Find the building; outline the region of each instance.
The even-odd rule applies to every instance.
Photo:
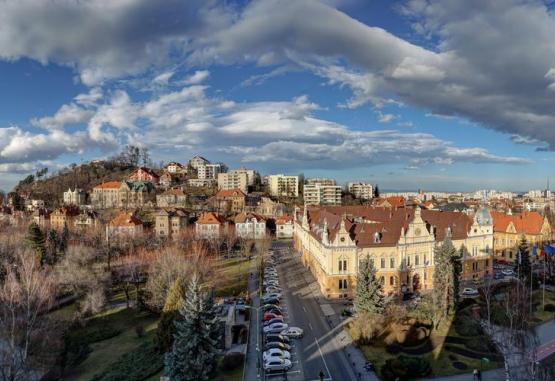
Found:
[[[473,218],[463,213],[457,213],[405,208],[394,209],[363,206],[321,207],[305,207],[302,213],[297,210],[294,216],[294,241],[296,249],[301,252],[304,265],[314,274],[324,295],[329,298],[353,298],[360,261],[367,257],[373,262],[386,294],[396,294],[431,289],[433,285],[434,261],[434,249],[449,234],[455,247],[463,257],[462,279],[467,280],[481,277],[492,273],[493,222],[487,209],[481,208]]]
[[[155,229],[157,237],[177,239],[185,228],[187,227],[188,219],[188,214],[183,209],[177,208],[162,208],[156,212],[155,219]]]
[[[341,205],[341,197],[342,191],[340,186],[335,185],[335,180],[327,179],[323,179],[323,181],[319,182],[320,179],[310,179],[304,186],[303,195],[304,201],[306,205]]]
[[[259,202],[255,209],[256,213],[261,215],[267,218],[274,218],[283,215],[285,207],[282,203],[275,201],[268,197],[261,197]]]
[[[189,179],[188,181],[187,179],[187,184],[192,187],[212,187],[216,184],[216,180],[212,179]]]
[[[32,214],[32,218],[33,222],[40,226],[41,228],[45,228],[49,226],[50,224],[50,217],[51,211],[45,208],[38,208],[40,209],[35,209]]]
[[[401,208],[405,207],[406,200],[405,197],[401,196],[389,196],[391,197],[382,198],[378,198],[373,201],[373,205],[378,207],[387,208]]]
[[[149,182],[153,184],[158,184],[159,180],[159,176],[152,170],[148,168],[144,167],[140,167],[132,173],[129,177],[128,179],[132,182]]]
[[[120,181],[110,181],[98,185],[94,187],[92,193],[91,198],[91,202],[94,208],[99,209],[116,208],[119,204],[119,191],[122,184]]]
[[[27,199],[25,202],[26,210],[29,211],[33,211],[45,207],[45,203],[44,200],[36,199]]]
[[[212,180],[216,180],[218,176],[219,173],[221,173],[225,172],[224,168],[222,164],[216,163],[218,164],[207,164],[199,165],[197,168],[197,178],[200,180],[205,180],[209,179]]]
[[[80,213],[79,207],[71,205],[59,208],[53,211],[50,215],[50,224],[51,228],[57,230],[62,230],[66,224],[68,228],[74,227],[74,222],[76,218]]]
[[[218,183],[218,189],[222,190],[237,189],[241,189],[244,193],[248,193],[249,187],[253,186],[255,182],[255,177],[256,175],[254,170],[241,169],[237,169],[224,173],[220,173],[217,175]]]
[[[75,217],[73,222],[74,226],[77,230],[86,231],[96,228],[98,224],[98,213],[90,210],[82,210],[80,214]]]
[[[232,189],[228,190],[221,190],[216,193],[211,199],[211,203],[214,209],[221,213],[225,214],[230,213],[234,214],[243,212],[245,208],[246,195],[239,189]]]
[[[334,179],[326,178],[310,178],[306,180],[305,184],[312,185],[332,186],[338,185]]]
[[[158,185],[162,188],[166,189],[178,183],[178,179],[177,175],[169,173],[170,172],[164,172],[160,177]]]
[[[371,184],[363,182],[349,182],[347,185],[348,192],[352,194],[356,198],[364,200],[369,200],[373,198],[373,187]]]
[[[63,193],[63,203],[66,205],[75,205],[79,206],[87,204],[86,203],[86,192],[81,189],[77,188],[76,187],[73,191],[69,187],[67,191]]]
[[[143,233],[143,224],[141,220],[136,216],[132,213],[121,212],[108,223],[106,227],[106,233],[107,239],[115,238],[119,236],[134,237],[140,237]]]
[[[171,162],[166,165],[164,169],[166,173],[173,174],[186,174],[187,170],[185,166],[177,162]]]
[[[512,262],[517,259],[518,245],[523,237],[526,239],[530,246],[535,245],[542,246],[542,244],[552,239],[552,229],[547,218],[536,212],[525,212],[516,214],[493,211],[492,213],[494,230],[494,251],[496,259]]]
[[[288,176],[281,174],[277,175],[271,175],[267,177],[268,186],[269,192],[272,196],[279,197],[298,197],[299,193],[299,176]]]
[[[196,170],[202,165],[205,165],[210,163],[208,160],[201,156],[197,155],[196,155],[189,161],[189,165]]]
[[[262,216],[255,213],[248,212],[248,213],[243,212],[234,217],[235,230],[236,238],[247,239],[262,239],[266,237],[266,219]]]
[[[199,217],[195,223],[195,234],[197,238],[210,240],[213,239],[218,239],[222,237],[228,233],[229,225],[226,219],[222,216],[217,213],[213,212],[203,212]]]
[[[185,208],[187,200],[187,196],[181,188],[173,188],[168,190],[163,193],[156,196],[156,202],[158,207],[176,207]]]
[[[289,215],[282,215],[284,216],[277,217],[275,221],[276,227],[276,238],[281,239],[289,239],[293,238],[294,228],[293,217]]]

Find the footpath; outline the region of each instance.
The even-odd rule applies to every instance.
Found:
[[[247,351],[245,361],[245,366],[243,374],[243,380],[246,381],[260,380],[259,367],[258,340],[260,327],[259,326],[259,319],[257,319],[257,312],[256,308],[260,307],[260,303],[258,295],[257,256],[253,256],[251,260],[249,273],[248,288],[249,297],[251,301],[250,305],[255,308],[250,309],[249,330]]]

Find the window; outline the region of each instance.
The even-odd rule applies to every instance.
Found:
[[[339,289],[347,289],[348,287],[347,283],[347,279],[340,279],[339,282]]]
[[[390,258],[390,268],[395,268],[395,260],[394,258]]]
[[[410,266],[411,264],[411,257],[409,256],[407,256],[407,266]]]
[[[390,280],[389,282],[390,286],[393,286],[395,284],[394,277],[392,276],[390,276]]]
[[[345,271],[347,271],[347,260],[339,260],[338,267],[340,272]]]
[[[381,284],[384,285],[385,284],[385,280],[384,276],[381,276],[380,279]]]
[[[385,258],[381,258],[380,264],[382,269],[386,268],[385,267]]]
[[[419,264],[419,255],[416,255],[415,258],[415,266],[418,266]]]

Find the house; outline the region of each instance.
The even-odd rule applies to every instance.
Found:
[[[210,162],[202,156],[196,155],[189,161],[189,165],[197,171],[199,166],[209,164]]]
[[[48,227],[50,224],[50,216],[51,212],[48,209],[44,208],[39,208],[34,210],[32,214],[32,218],[33,222],[40,226],[42,228]]]
[[[243,212],[234,217],[235,230],[236,238],[247,239],[262,239],[266,237],[266,219],[262,216],[255,213],[248,212],[248,213]]]
[[[55,209],[50,215],[50,225],[52,229],[58,230],[62,230],[66,226],[69,228],[74,225],[75,218],[79,215],[80,211],[78,207],[74,205],[70,205]]]
[[[44,200],[36,199],[27,199],[25,202],[26,210],[29,211],[33,211],[37,209],[43,208],[45,207],[45,203]]]
[[[163,188],[168,188],[178,183],[178,175],[169,173],[170,172],[165,172],[160,176],[158,185]]]
[[[131,182],[149,182],[153,184],[158,184],[159,180],[159,176],[152,170],[148,168],[144,167],[140,167],[132,173],[128,178]]]
[[[81,189],[77,188],[76,187],[73,191],[69,187],[67,191],[63,193],[63,203],[66,205],[75,205],[79,206],[87,204],[86,203],[86,192]]]
[[[212,187],[216,185],[216,180],[214,179],[189,179],[188,181],[187,179],[187,184],[192,187]]]
[[[186,174],[187,170],[187,168],[183,165],[177,162],[171,162],[166,165],[164,169],[166,173],[173,174]]]
[[[550,241],[553,237],[552,232],[552,228],[547,218],[536,211],[527,211],[520,213],[508,213],[493,211],[491,214],[493,219],[494,235],[494,252],[497,259],[507,261],[514,262],[517,258],[518,246],[522,238],[525,238],[530,246],[536,245],[540,247],[545,243]]]
[[[127,181],[123,181],[120,186],[118,193],[119,200],[118,201],[118,208],[133,209],[155,204],[156,197],[153,185],[151,182],[135,181],[136,182]]]
[[[302,262],[314,275],[324,295],[328,298],[351,298],[354,294],[360,261],[367,258],[372,261],[386,294],[399,294],[433,289],[434,261],[434,248],[449,236],[456,249],[462,256],[461,281],[476,280],[492,274],[493,258],[493,223],[491,215],[485,207],[481,207],[473,217],[463,213],[403,208],[387,208],[367,206],[320,206],[303,208],[302,213],[297,209],[294,218],[294,246],[302,255]]]
[[[216,193],[216,195],[211,198],[211,202],[214,209],[221,213],[230,213],[234,214],[243,212],[245,205],[246,195],[239,189],[232,189],[228,190],[221,190]]]
[[[261,197],[259,202],[255,209],[257,214],[259,214],[267,218],[273,218],[282,215],[285,207],[282,203],[275,201],[268,197]]]
[[[132,213],[121,212],[109,222],[106,227],[106,235],[107,239],[114,238],[118,236],[137,237],[143,234],[143,224],[141,220],[136,216]]]
[[[294,225],[293,221],[293,217],[289,215],[284,215],[276,218],[275,222],[276,226],[276,238],[281,239],[289,239],[293,238]]]
[[[77,230],[86,231],[96,228],[98,223],[98,215],[95,211],[89,210],[82,210],[80,214],[75,217],[73,222],[74,226]]]
[[[390,196],[392,197],[382,198],[378,198],[373,201],[373,205],[378,207],[387,208],[402,208],[405,206],[405,202],[406,202],[405,198],[401,196]]]
[[[118,207],[119,203],[119,191],[121,187],[122,183],[119,181],[111,181],[109,182],[105,182],[94,187],[92,192],[91,199],[92,206],[96,209],[105,209],[114,208]]]
[[[199,217],[195,223],[195,235],[200,239],[218,239],[222,237],[228,233],[229,225],[228,221],[224,217],[217,213],[213,212],[203,212]]]
[[[158,237],[178,239],[184,228],[187,228],[188,218],[188,214],[183,209],[177,208],[162,208],[156,212],[155,219],[155,232]]]
[[[187,196],[181,188],[171,188],[163,193],[156,196],[156,202],[158,207],[180,207],[182,208],[186,206]]]

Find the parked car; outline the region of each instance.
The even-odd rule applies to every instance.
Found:
[[[270,342],[265,344],[264,349],[266,351],[270,349],[275,348],[283,350],[290,351],[291,350],[291,346],[288,344],[276,341],[277,342]]]
[[[283,317],[277,317],[265,322],[264,320],[263,325],[264,327],[269,326],[275,323],[284,323],[284,321]]]
[[[279,305],[280,303],[280,299],[278,298],[272,297],[264,298],[264,296],[261,300],[261,303],[266,304],[270,304]]]
[[[304,332],[301,328],[297,327],[287,327],[287,328],[281,331],[280,334],[284,336],[287,336],[291,338],[302,338],[304,334]]]
[[[270,343],[275,342],[283,343],[289,345],[290,345],[290,340],[288,336],[284,336],[279,334],[267,334],[265,338],[266,343]]]
[[[281,293],[282,291],[282,289],[280,287],[276,286],[267,286],[269,287],[265,287],[265,289],[264,289],[266,293]]]
[[[263,321],[270,321],[270,320],[278,317],[282,317],[282,315],[281,314],[277,314],[273,312],[265,312],[263,316]]]
[[[264,294],[262,298],[264,299],[265,298],[276,298],[278,299],[282,297],[281,293],[267,293],[265,294]]]
[[[279,286],[279,281],[277,280],[271,279],[267,279],[263,281],[263,286]]]
[[[502,274],[506,276],[510,276],[514,274],[514,271],[511,269],[504,269],[503,271],[502,269]]]
[[[270,312],[270,310],[276,309],[282,312],[282,308],[279,307],[279,305],[273,304],[266,304],[262,306],[262,310],[265,312]]]
[[[478,296],[479,294],[477,290],[472,288],[464,288],[462,292],[462,295],[467,296]]]
[[[263,363],[263,366],[265,371],[287,371],[292,367],[292,363],[289,359],[273,358]]]
[[[288,327],[287,323],[277,322],[267,326],[263,327],[263,331],[265,334],[272,333],[279,333],[287,329]]]
[[[277,308],[275,308],[265,311],[265,313],[270,313],[274,315],[281,316],[283,316],[283,314],[282,310]]]
[[[291,355],[290,356],[290,352],[275,348],[273,348],[263,352],[263,360],[266,361],[270,360],[272,358],[281,358],[290,359]]]

